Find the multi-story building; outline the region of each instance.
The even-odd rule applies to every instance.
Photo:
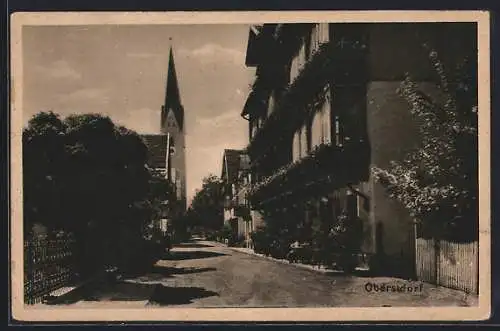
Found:
[[[250,220],[249,205],[246,198],[246,191],[249,180],[249,173],[250,161],[246,152],[242,150],[226,149],[223,154],[221,178],[223,185],[222,187],[224,200],[224,225],[228,225],[232,228],[234,238],[241,238],[248,241],[251,230],[248,226],[251,226]]]
[[[361,251],[367,256],[370,266],[401,276],[412,276],[415,256],[414,223],[407,211],[388,197],[383,187],[374,180],[370,170],[372,166],[385,167],[393,160],[400,160],[419,143],[418,131],[405,100],[396,92],[407,72],[425,92],[437,94],[435,73],[428,58],[429,50],[422,43],[435,48],[441,57],[450,63],[462,57],[464,40],[474,42],[476,30],[474,25],[454,23],[445,24],[365,23],[321,23],[317,24],[267,24],[250,28],[246,60],[246,66],[256,67],[256,78],[242,114],[249,123],[249,150],[253,188],[250,196],[254,223],[276,221],[267,219],[265,215],[271,210],[287,222],[295,222],[300,229],[296,237],[307,236],[312,223],[332,224],[342,211],[362,220],[362,240]]]

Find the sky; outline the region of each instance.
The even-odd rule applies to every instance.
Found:
[[[254,69],[244,66],[249,26],[242,25],[128,25],[100,25],[94,26],[23,26],[23,120],[25,124],[35,113],[52,110],[64,117],[70,114],[99,113],[109,116],[114,122],[141,133],[160,133],[160,112],[164,99],[169,49],[172,44],[182,102],[185,110],[187,176],[186,180],[188,203],[201,184],[202,178],[211,173],[220,176],[223,148],[243,148],[248,142],[248,124],[240,115],[254,77]]]

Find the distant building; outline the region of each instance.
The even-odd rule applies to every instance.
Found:
[[[170,148],[171,153],[168,156],[167,151],[173,140],[171,138],[169,144],[169,136],[161,134],[143,134],[141,136],[148,149],[148,156],[147,165],[154,175],[167,179],[172,184],[174,183],[169,179],[168,172],[169,156],[170,158],[174,148]],[[160,220],[156,220],[155,226],[165,232],[167,225],[167,220],[172,218],[171,204],[175,201],[164,201],[163,208]]]
[[[469,46],[473,50],[476,31],[473,24],[388,24],[319,23],[315,24],[268,24],[252,27],[249,32],[246,65],[256,68],[256,78],[242,114],[249,123],[249,145],[247,149],[251,160],[252,190],[250,197],[254,222],[274,222],[262,216],[267,209],[281,212],[280,219],[299,224],[301,230],[294,234],[298,239],[306,238],[313,224],[319,221],[324,226],[333,223],[342,211],[362,220],[362,250],[371,267],[401,276],[413,277],[415,264],[415,237],[413,220],[405,209],[389,198],[382,186],[376,182],[370,173],[371,166],[385,167],[393,160],[400,160],[419,143],[418,131],[410,113],[408,104],[396,92],[407,71],[419,85],[425,92],[436,93],[436,76],[428,57],[429,53],[422,45],[423,41],[436,46],[439,54],[447,63],[456,63],[465,49],[464,40],[472,42]]]
[[[249,176],[250,162],[249,158],[245,151],[230,149],[226,149],[223,154],[221,180],[222,180],[224,201],[224,225],[229,225],[233,231],[233,236],[248,241],[251,230],[251,224],[249,204],[246,198],[246,189],[250,180]]]
[[[171,47],[169,57],[169,64],[166,83],[165,100],[161,108],[160,129],[161,134],[143,134],[142,137],[148,148],[149,154],[147,164],[150,169],[155,173],[166,178],[172,185],[175,191],[176,200],[165,204],[164,218],[169,219],[181,215],[186,209],[186,191],[185,178],[186,174],[185,153],[185,134],[184,109],[181,102],[172,48]],[[164,223],[160,227],[165,228]]]
[[[184,116],[184,108],[182,104],[180,94],[174,60],[173,51],[171,47],[169,57],[169,65],[166,86],[165,101],[161,108],[161,133],[169,136],[171,140],[172,152],[169,167],[169,177],[176,187],[176,194],[178,203],[175,212],[177,215],[183,213],[186,209],[186,176],[185,145],[185,134],[186,130]]]

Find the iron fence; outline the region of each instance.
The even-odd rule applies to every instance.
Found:
[[[45,296],[49,294],[53,291],[66,285],[74,279],[75,275],[74,260],[75,240],[71,238],[43,239],[37,239],[24,240],[24,300],[26,304],[33,304],[41,302]]]

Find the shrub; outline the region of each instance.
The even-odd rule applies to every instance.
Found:
[[[336,265],[346,272],[350,272],[354,270],[357,265],[357,254],[360,249],[362,237],[361,220],[356,216],[350,216],[345,210],[337,219],[328,236],[328,249],[330,249],[336,253]]]
[[[255,252],[261,254],[268,255],[270,254],[271,240],[271,239],[265,227],[259,227],[255,231],[251,233],[251,238],[253,243],[254,249]]]

